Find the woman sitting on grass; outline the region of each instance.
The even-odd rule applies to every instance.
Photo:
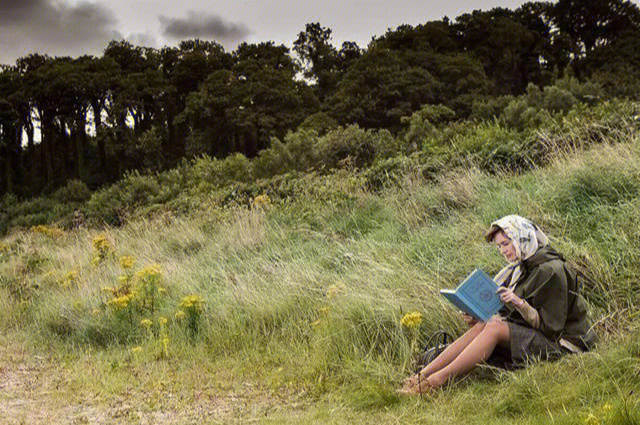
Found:
[[[576,274],[566,263],[562,256],[549,247],[546,235],[535,225],[528,220],[516,215],[509,215],[493,223],[486,235],[486,241],[495,243],[509,264],[493,278],[500,286],[497,291],[505,305],[498,314],[486,322],[479,322],[464,313],[462,318],[472,327],[451,344],[436,358],[416,374],[406,379],[400,392],[408,394],[419,394],[439,387],[451,379],[467,372],[480,363],[486,361],[492,364],[510,368],[521,366],[530,358],[553,359],[565,352],[578,352],[589,349],[593,343],[594,335],[587,320],[585,300],[578,294]]]

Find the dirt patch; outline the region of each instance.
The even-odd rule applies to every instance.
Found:
[[[273,413],[300,409],[304,403],[296,400],[296,394],[273,394],[249,384],[243,385],[238,389],[224,393],[205,384],[196,390],[179,392],[158,390],[139,390],[127,392],[116,397],[106,397],[98,395],[86,395],[77,387],[67,370],[46,357],[30,355],[19,347],[5,347],[0,348],[0,417],[6,425],[31,424],[142,424],[220,424],[257,422]]]

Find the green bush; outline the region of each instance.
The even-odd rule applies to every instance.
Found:
[[[89,199],[91,195],[91,192],[85,183],[76,179],[72,179],[67,182],[65,186],[53,193],[52,197],[62,203],[74,203],[78,204]]]
[[[359,168],[363,168],[371,164],[375,157],[380,153],[394,152],[395,148],[395,139],[388,130],[368,130],[362,129],[357,125],[351,125],[345,128],[341,127],[331,131],[318,140],[318,157],[321,158],[322,163],[327,169],[336,168],[347,168],[352,167]]]
[[[152,175],[143,175],[136,171],[124,175],[126,176],[117,183],[107,188],[95,192],[86,205],[86,212],[89,219],[95,223],[104,223],[112,225],[122,225],[137,208],[148,205],[160,192],[161,187],[156,177]]]
[[[299,126],[297,130],[315,131],[319,135],[321,136],[325,134],[329,131],[334,129],[338,127],[338,122],[328,114],[325,112],[317,112],[307,117]]]
[[[317,140],[318,138],[316,130],[299,130],[294,133],[290,132],[285,136],[284,143],[276,138],[272,138],[270,147],[261,151],[252,163],[254,173],[257,178],[268,178],[291,171],[305,171],[318,165],[317,146]]]
[[[437,138],[443,126],[455,118],[455,112],[443,105],[424,105],[421,109],[415,112],[409,117],[402,117],[401,123],[407,126],[405,131],[398,137],[401,152],[405,154],[416,151],[424,144],[427,139],[433,138]]]

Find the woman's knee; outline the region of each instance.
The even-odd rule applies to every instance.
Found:
[[[490,319],[485,325],[482,331],[485,334],[493,338],[499,342],[504,341],[508,341],[510,336],[509,327],[507,323],[499,319]]]

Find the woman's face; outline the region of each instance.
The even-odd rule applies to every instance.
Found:
[[[499,231],[495,234],[494,241],[500,252],[507,261],[511,262],[515,262],[517,259],[516,251],[514,246],[511,240],[507,237],[503,231]]]

